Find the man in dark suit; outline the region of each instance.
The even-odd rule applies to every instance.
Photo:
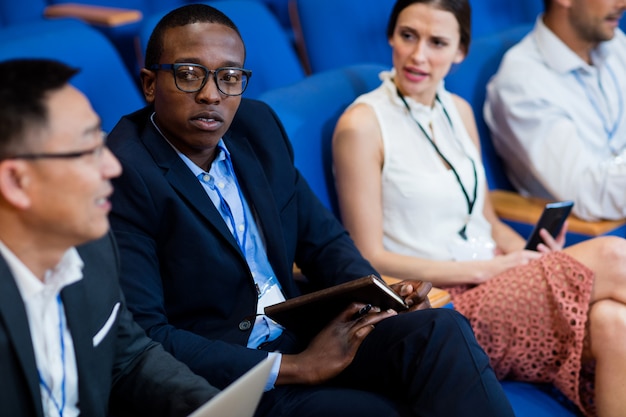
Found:
[[[263,316],[263,307],[301,293],[291,273],[294,260],[307,278],[311,289],[320,289],[376,272],[361,256],[340,224],[319,202],[293,165],[293,152],[280,122],[266,104],[240,98],[251,75],[244,66],[245,48],[238,31],[230,19],[210,6],[195,4],[176,9],[164,17],[155,28],[146,50],[146,68],[141,71],[143,90],[149,106],[122,119],[109,136],[109,145],[124,167],[124,174],[117,180],[110,219],[121,249],[122,285],[136,320],[148,333],[193,370],[221,388],[270,354],[280,357],[256,415],[261,416],[512,416],[512,411],[465,318],[449,309],[422,309],[429,284],[401,284],[396,287],[412,304],[411,312],[399,314],[375,308],[357,321],[350,318],[363,305],[353,304],[308,342]]]
[[[110,406],[115,413],[158,416],[185,416],[216,394],[217,390],[176,360],[158,344],[147,338],[127,308],[118,283],[119,261],[115,244],[108,230],[109,197],[112,191],[110,179],[120,174],[120,164],[105,146],[98,119],[85,96],[67,82],[77,71],[53,60],[23,60],[0,62],[0,414],[8,416],[108,416]]]

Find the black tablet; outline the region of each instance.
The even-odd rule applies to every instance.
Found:
[[[574,203],[571,201],[560,201],[562,202],[547,203],[539,220],[535,226],[527,242],[525,249],[530,250],[537,250],[537,244],[544,242],[538,232],[544,227],[553,237],[557,236],[570,213]]]

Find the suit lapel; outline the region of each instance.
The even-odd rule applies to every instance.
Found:
[[[165,178],[184,200],[198,212],[231,246],[243,256],[237,243],[220,214],[204,190],[199,182],[169,144],[160,135],[148,121],[147,127],[144,131],[141,139],[147,149],[152,155],[157,165],[163,170]]]
[[[267,181],[264,171],[245,137],[228,134],[224,137],[226,144],[229,149],[239,184],[253,213],[255,213],[258,226],[264,235],[267,246],[266,251],[275,274],[279,277],[289,276],[290,271],[285,269],[287,264],[286,251],[283,242],[282,227],[276,206],[272,194],[270,186]]]
[[[90,309],[88,302],[89,298],[86,293],[85,288],[85,277],[83,279],[64,288],[61,293],[62,298],[69,330],[72,336],[75,354],[79,385],[78,389],[79,393],[81,410],[92,410],[93,406],[90,394],[93,390],[83,383],[90,380],[88,374],[90,369],[93,369],[92,362],[95,358],[93,354],[92,336],[89,330],[89,325],[91,322],[89,315]]]
[[[41,400],[38,377],[38,372],[25,307],[13,276],[3,257],[0,257],[0,320],[4,322],[7,328],[8,336],[13,345],[22,369],[35,405],[35,409],[40,416],[43,410]]]

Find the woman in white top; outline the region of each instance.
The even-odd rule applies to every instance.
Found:
[[[394,69],[381,74],[382,86],[358,98],[340,118],[332,141],[337,189],[343,221],[359,248],[380,273],[404,279],[423,280],[450,289],[455,307],[469,318],[479,341],[490,357],[498,377],[555,384],[585,415],[613,416],[626,415],[626,403],[619,399],[626,382],[626,240],[612,237],[596,238],[563,250],[564,230],[555,240],[544,230],[538,252],[524,250],[524,239],[498,219],[489,200],[473,113],[468,103],[444,89],[443,79],[453,63],[460,63],[468,51],[470,39],[470,9],[467,0],[397,0],[390,18],[387,33],[393,52]]]

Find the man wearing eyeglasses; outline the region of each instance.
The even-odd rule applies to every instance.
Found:
[[[117,280],[119,263],[107,216],[110,209],[111,179],[121,173],[120,163],[105,146],[99,119],[84,95],[67,82],[77,71],[53,60],[23,59],[0,63],[0,415],[31,417],[109,416],[109,403],[115,412],[157,416],[185,416],[213,396],[218,391],[163,350],[161,346],[147,338],[128,310]]]
[[[324,288],[377,272],[363,259],[338,221],[322,206],[294,166],[292,149],[277,116],[264,103],[240,98],[252,76],[244,66],[245,48],[237,28],[230,19],[209,5],[193,4],[171,11],[156,26],[150,38],[141,77],[147,107],[123,118],[110,134],[108,144],[124,166],[124,173],[115,183],[111,222],[120,246],[123,288],[134,316],[146,332],[213,385],[222,388],[270,354],[279,357],[256,416],[412,416],[512,416],[512,412],[483,351],[479,347],[466,320],[451,309],[423,309],[430,285],[414,283],[396,287],[412,306],[411,312],[399,314],[374,308],[359,319],[351,319],[362,306],[355,302],[311,340],[304,340],[263,315],[264,307],[300,294],[291,270],[295,260],[313,288]]]

